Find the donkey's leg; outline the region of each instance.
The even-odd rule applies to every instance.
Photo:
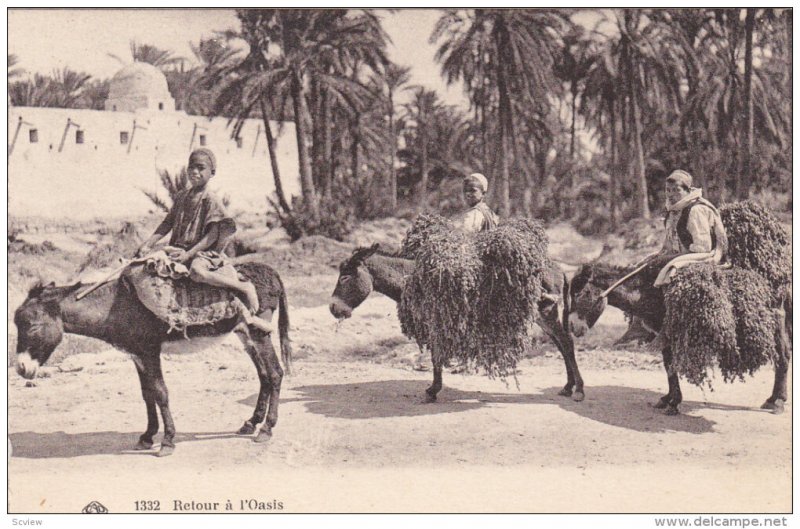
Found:
[[[244,325],[239,325],[234,331],[237,336],[240,340],[255,366],[260,383],[260,388],[254,412],[251,418],[247,419],[237,433],[240,435],[249,435],[254,433],[259,424],[263,421],[265,417],[270,384],[266,362],[259,352],[251,336],[251,331]]]
[[[668,384],[669,386],[668,393],[661,397],[654,407],[658,409],[665,409],[669,404],[672,391],[672,384],[670,377],[672,357],[670,349],[667,347],[662,348],[662,354],[663,364],[668,376]]]
[[[269,440],[272,435],[272,429],[276,426],[278,419],[278,412],[282,380],[284,373],[276,352],[272,344],[270,336],[266,334],[258,332],[253,337],[256,344],[256,352],[261,358],[266,365],[269,394],[269,405],[265,422],[255,439],[255,442],[264,442]]]
[[[776,414],[781,414],[784,410],[784,404],[788,397],[787,388],[787,384],[788,364],[790,356],[790,351],[789,338],[786,325],[785,316],[785,311],[782,309],[775,312],[776,328],[775,333],[776,349],[774,386],[771,395],[762,406],[762,409],[770,409]]]
[[[168,391],[164,380],[161,366],[160,351],[160,344],[149,350],[147,355],[142,356],[143,367],[146,374],[152,381],[153,386],[152,388],[155,400],[161,412],[161,415],[164,426],[164,435],[158,457],[164,457],[172,454],[175,448],[174,439],[176,431],[172,415],[169,406]]]
[[[668,375],[668,381],[670,389],[670,399],[665,412],[666,415],[679,415],[679,405],[682,401],[682,394],[680,388],[678,375],[674,373]]]
[[[444,362],[442,359],[434,358],[432,353],[433,375],[433,381],[430,387],[426,389],[426,393],[425,402],[429,403],[436,402],[438,393],[440,392],[443,386],[442,374]]]
[[[573,400],[579,402],[585,400],[584,385],[577,363],[574,350],[574,343],[571,337],[558,320],[558,313],[557,306],[553,305],[546,308],[540,308],[537,324],[558,348],[564,361],[567,374],[567,383],[558,394],[562,396],[572,396]]]
[[[152,448],[154,435],[158,432],[159,426],[159,422],[156,408],[155,395],[152,380],[144,370],[143,364],[141,360],[138,356],[134,356],[133,358],[140,381],[142,395],[146,405],[148,422],[146,431],[140,437],[135,449],[138,450],[146,450]]]
[[[668,376],[668,393],[659,399],[659,401],[653,406],[658,409],[665,409],[665,415],[675,415],[679,414],[678,406],[682,401],[682,395],[679,384],[679,378],[673,367],[673,358],[672,353],[669,347],[664,347],[662,350],[663,363]]]

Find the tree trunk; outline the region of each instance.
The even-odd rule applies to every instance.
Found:
[[[352,123],[351,136],[351,174],[353,186],[358,186],[359,178],[359,154],[360,132],[360,114],[356,113]]]
[[[610,188],[609,196],[611,229],[615,231],[619,228],[619,201],[618,152],[618,148],[616,112],[616,101],[612,101],[610,107],[611,135],[611,154]]]
[[[489,156],[488,135],[488,129],[486,111],[486,105],[485,96],[482,94],[480,104],[480,111],[481,119],[480,118],[481,133],[483,171],[486,173],[485,176],[492,178],[491,164]]]
[[[298,153],[299,171],[301,187],[304,199],[310,202],[312,211],[316,212],[317,208],[317,200],[315,188],[312,176],[307,136],[308,135],[306,117],[308,112],[306,106],[305,91],[301,72],[293,72],[291,82],[291,90],[295,119],[295,123]]]
[[[389,178],[390,208],[393,213],[397,209],[397,178],[395,164],[397,153],[397,135],[395,130],[394,113],[394,107],[392,90],[390,88],[388,100],[389,106],[389,111],[388,115],[389,119],[390,137],[390,157]]]
[[[331,129],[331,116],[330,99],[328,95],[327,89],[323,88],[320,95],[321,99],[320,103],[322,120],[321,127],[321,138],[322,144],[320,165],[319,170],[321,175],[322,187],[321,192],[330,197],[332,193],[333,181],[332,164],[331,160],[332,152]]]
[[[322,89],[318,80],[312,76],[310,86],[310,113],[312,120],[312,127],[311,134],[312,142],[311,146],[312,176],[316,189],[322,191],[322,175],[320,170],[321,166],[322,148],[321,130],[322,130],[321,104],[320,93]]]
[[[427,204],[428,170],[428,155],[427,130],[427,115],[424,122],[418,122],[419,138],[421,145],[421,155],[420,159],[421,179],[418,191],[418,203],[417,205],[418,211],[425,211]]]
[[[285,213],[289,213],[291,209],[285,197],[282,186],[282,182],[279,169],[275,147],[275,141],[271,129],[267,107],[262,96],[259,100],[265,131],[270,160],[275,186],[275,190],[279,204]]]
[[[745,109],[744,122],[744,127],[745,138],[742,153],[742,163],[736,183],[735,195],[738,200],[746,199],[748,194],[748,182],[752,181],[751,166],[753,147],[754,125],[754,109],[752,97],[752,87],[753,63],[752,50],[756,8],[747,8],[745,24],[746,37],[745,44],[745,54],[744,105]]]
[[[570,139],[570,155],[572,159],[574,159],[575,149],[575,142],[576,120],[576,102],[578,89],[577,88],[577,82],[573,79],[571,82],[571,90],[572,98]],[[572,185],[574,185],[574,176],[573,178]]]
[[[633,136],[635,152],[635,178],[639,194],[639,212],[642,218],[649,219],[650,215],[648,200],[648,193],[642,139],[642,129],[640,111],[638,103],[638,91],[635,85],[634,78],[634,72],[632,60],[628,54],[628,85],[630,98],[631,112],[631,116],[633,119]]]
[[[508,159],[510,155],[508,141],[509,124],[511,117],[511,113],[510,96],[508,92],[505,67],[499,63],[497,68],[498,76],[499,108],[499,132],[498,136],[500,164],[500,170],[497,176],[497,185],[498,193],[497,195],[498,207],[501,217],[507,217],[510,212],[510,197],[509,170]]]

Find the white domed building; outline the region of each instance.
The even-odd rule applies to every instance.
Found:
[[[109,95],[105,105],[105,111],[134,111],[142,109],[165,111],[175,111],[175,103],[169,91],[166,77],[158,68],[148,63],[134,62],[117,72],[110,81]]]
[[[263,121],[259,119],[247,119],[239,130],[234,130],[234,122],[226,117],[193,116],[176,110],[165,75],[151,64],[133,63],[124,67],[113,76],[104,110],[33,107],[8,107],[8,211],[10,216],[80,219],[119,217],[128,219],[158,211],[142,191],[156,193],[169,203],[168,196],[161,183],[160,172],[167,171],[174,176],[185,166],[191,150],[203,146],[212,149],[217,159],[217,172],[209,185],[222,197],[228,196],[231,211],[264,213],[268,207],[267,197],[274,193],[274,183]],[[299,175],[294,124],[271,122],[284,192],[288,195],[300,195]]]

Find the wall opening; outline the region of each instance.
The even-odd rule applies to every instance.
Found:
[[[38,130],[36,129],[30,129],[29,132],[29,142],[32,143],[38,143]]]
[[[159,110],[163,110],[164,109],[164,105],[163,102],[159,102],[158,104],[158,108]]]
[[[120,144],[124,145],[128,143],[129,139],[129,133],[126,131],[121,131],[120,134]]]
[[[75,140],[76,144],[83,144],[84,142],[84,131],[82,130],[78,130],[76,131]]]
[[[200,146],[206,146],[206,135],[201,134],[199,137],[199,140]]]

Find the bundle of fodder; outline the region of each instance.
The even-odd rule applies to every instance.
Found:
[[[513,368],[531,338],[522,331],[534,317],[542,291],[542,271],[551,264],[547,257],[548,239],[541,222],[529,219],[511,219],[492,230],[477,234],[476,242],[484,266],[476,306],[477,327],[480,353],[477,358],[477,367],[482,368],[491,376],[505,377],[508,371],[503,367]]]
[[[547,239],[541,224],[535,221],[517,220],[510,221],[493,230],[477,234],[465,233],[435,221],[414,223],[423,229],[409,232],[415,235],[425,232],[424,241],[420,236],[416,248],[416,266],[413,274],[406,280],[399,308],[399,315],[403,332],[429,348],[434,360],[459,359],[470,369],[482,368],[489,376],[506,377],[514,372],[518,359],[522,356],[529,341],[528,329],[541,294],[541,271],[547,264]]]
[[[664,295],[666,311],[663,332],[672,353],[674,370],[692,383],[698,385],[708,382],[707,372],[717,364],[726,382],[742,379],[745,373],[750,374],[775,357],[775,321],[771,308],[771,292],[765,279],[754,272],[736,268],[726,270],[712,265],[694,265],[680,270],[672,280]]]
[[[694,265],[680,270],[671,281],[664,294],[666,311],[663,328],[664,336],[671,350],[674,368],[677,374],[684,376],[691,383],[699,385],[706,381],[708,369],[714,367],[718,357],[732,357],[738,354],[736,343],[736,323],[732,305],[728,296],[727,281],[720,269],[712,265]]]
[[[434,361],[474,356],[476,341],[474,335],[474,305],[478,296],[478,288],[483,266],[472,236],[463,232],[440,226],[438,231],[432,230],[424,243],[419,246],[416,253],[416,266],[414,272],[405,282],[398,313],[403,332],[429,347]]]
[[[734,266],[758,272],[776,289],[783,287],[791,281],[791,253],[789,247],[790,237],[773,214],[763,207],[751,201],[745,201],[725,205],[720,210],[721,218],[727,234],[728,242],[728,259]]]
[[[415,259],[421,247],[428,239],[433,234],[441,233],[454,230],[455,228],[447,219],[439,215],[422,213],[418,216],[411,227],[407,232],[403,240],[400,256],[410,259]]]
[[[753,375],[756,370],[774,359],[777,353],[776,342],[777,323],[775,318],[780,316],[773,309],[774,293],[766,279],[754,271],[735,268],[724,272],[727,280],[729,299],[733,301],[733,311],[736,324],[736,333],[737,355],[730,357],[719,357],[720,369],[725,380],[744,379],[744,372]]]

